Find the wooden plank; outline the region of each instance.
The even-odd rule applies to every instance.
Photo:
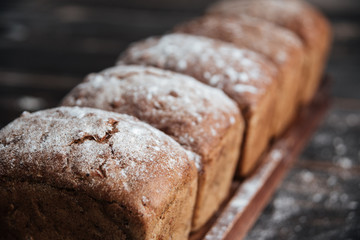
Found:
[[[318,92],[312,103],[301,110],[296,120],[283,136],[274,142],[262,159],[262,161],[255,172],[248,178],[241,182],[237,179],[234,183],[235,189],[220,211],[209,223],[197,232],[192,234],[189,240],[198,240],[202,239],[211,240],[229,240],[242,239],[254,223],[281,181],[289,169],[296,160],[299,154],[306,144],[310,137],[322,120],[330,105],[329,90],[329,84],[327,80],[321,87]]]
[[[30,88],[43,89],[47,91],[52,90],[59,91],[63,91],[63,90],[67,91],[75,86],[81,82],[82,78],[55,75],[39,74],[34,74],[24,73],[5,71],[0,71],[0,85],[3,89],[4,87],[19,88]]]

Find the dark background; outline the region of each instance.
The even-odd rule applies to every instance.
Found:
[[[15,118],[24,110],[32,111],[56,106],[63,96],[87,74],[112,66],[120,52],[131,42],[153,35],[158,35],[170,30],[175,24],[202,14],[204,8],[213,1],[201,0],[168,1],[164,0],[138,0],[132,1],[106,0],[0,0],[0,128]],[[327,118],[313,138],[295,166],[290,172],[246,239],[360,239],[360,5],[360,0],[312,0],[331,20],[334,33],[334,43],[326,71],[332,78],[334,103]]]

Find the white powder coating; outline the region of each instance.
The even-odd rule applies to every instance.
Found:
[[[258,90],[256,87],[250,85],[242,84],[238,84],[234,86],[234,91],[241,93],[243,92],[247,92],[255,94],[259,91]]]
[[[88,108],[68,107],[61,107],[31,114],[27,113],[14,121],[0,131],[0,177],[18,178],[45,183],[62,188],[81,189],[95,198],[110,201],[117,201],[125,195],[133,200],[135,204],[141,204],[142,195],[151,200],[153,205],[164,200],[163,194],[168,194],[196,174],[195,166],[188,158],[188,154],[181,146],[168,136],[146,124],[126,115]]]
[[[133,115],[170,135],[182,145],[188,149],[200,155],[208,154],[220,141],[230,127],[242,120],[236,104],[224,94],[221,90],[207,86],[190,77],[184,75],[150,67],[138,66],[117,66],[96,74],[89,75],[85,82],[77,86],[63,101],[63,105],[77,105],[85,107],[91,107]]]
[[[297,51],[302,51],[303,46],[301,40],[293,32],[264,20],[248,16],[243,14],[235,18],[231,17],[211,15],[195,19],[176,28],[177,31],[213,38],[232,43],[238,47],[247,48],[265,55],[280,66],[286,63],[289,59],[293,57],[292,52]]]
[[[242,104],[247,102],[251,102],[250,98],[257,98],[261,97],[261,93],[267,89],[268,85],[272,84],[277,74],[277,70],[275,66],[257,53],[244,49],[240,49],[230,44],[203,37],[184,34],[169,34],[159,38],[153,37],[134,44],[122,55],[118,64],[138,64],[149,65],[184,73],[212,86],[222,89],[237,102]],[[244,88],[240,91],[234,91],[234,87],[238,84],[245,84],[257,89],[256,95],[254,89]],[[185,60],[186,64],[182,64]]]

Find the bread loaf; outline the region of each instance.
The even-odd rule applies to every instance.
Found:
[[[186,240],[189,233],[197,186],[197,172],[193,162],[188,159],[193,154],[186,151],[172,139],[156,129],[129,116],[95,109],[62,107],[29,114],[24,114],[0,131],[0,222],[2,237],[9,239],[175,239]]]
[[[302,73],[304,57],[304,52],[302,42],[295,34],[290,31],[260,19],[255,18],[244,15],[234,18],[214,15],[199,18],[177,26],[175,31],[204,36],[232,43],[238,47],[242,48],[246,48],[262,54],[272,61],[279,69],[279,87],[275,106],[274,125],[272,128],[274,136],[279,136],[287,128],[294,118],[297,112],[299,87],[302,87]]]
[[[238,17],[239,16],[248,15],[263,19],[289,29],[299,36],[303,41],[305,48],[305,58],[303,74],[303,80],[301,98],[304,104],[308,103],[313,97],[318,87],[331,42],[331,32],[330,25],[325,17],[318,11],[304,1],[291,1],[269,0],[237,0],[235,1],[222,1],[209,8],[208,13],[213,14]]]
[[[73,89],[63,100],[63,105],[72,106],[92,107],[132,115],[163,131],[174,139],[187,149],[192,151],[198,155],[199,159],[197,163],[199,175],[198,191],[193,220],[193,230],[196,230],[207,222],[228,195],[238,159],[244,123],[235,103],[220,90],[205,85],[188,76],[150,67],[134,66],[117,66],[98,73],[89,75],[84,82]]]
[[[254,52],[237,48],[233,45],[203,37],[187,35],[188,34],[170,34],[159,38],[154,37],[134,44],[120,57],[119,64],[137,64],[148,65],[183,73],[192,76],[198,80],[210,85],[221,89],[237,103],[246,120],[246,137],[243,144],[242,157],[240,161],[238,173],[243,176],[249,173],[255,166],[260,156],[266,150],[271,134],[270,128],[273,120],[273,107],[275,102],[276,92],[278,86],[277,75],[278,73],[276,68],[273,64]]]

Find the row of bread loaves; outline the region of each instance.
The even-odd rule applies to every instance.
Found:
[[[11,239],[187,239],[190,232],[198,230],[211,218],[228,195],[234,174],[244,177],[253,171],[272,139],[280,136],[294,119],[299,107],[311,101],[319,84],[323,67],[330,43],[330,28],[325,18],[311,6],[298,0],[239,0],[221,2],[209,8],[205,16],[178,25],[172,33],[158,37],[152,37],[133,44],[120,57],[116,66],[89,75],[64,98],[60,107],[33,113],[25,113],[0,131],[0,238]]]

